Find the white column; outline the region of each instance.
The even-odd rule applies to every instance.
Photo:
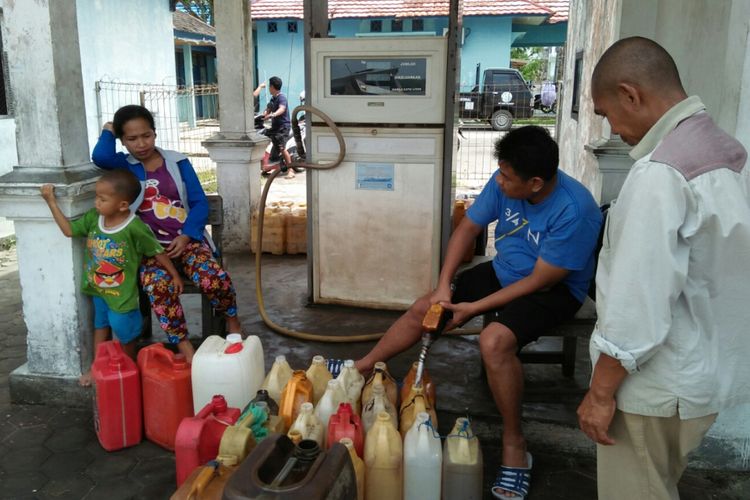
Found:
[[[57,0],[53,2],[5,2],[3,8],[4,31],[9,80],[14,98],[19,166],[0,178],[0,213],[15,222],[24,317],[27,328],[27,363],[10,375],[11,396],[14,401],[83,404],[87,396],[76,385],[82,369],[90,364],[90,347],[92,339],[91,301],[80,293],[84,243],[64,237],[52,219],[49,210],[39,194],[39,185],[49,182],[56,185],[62,210],[69,217],[79,215],[93,204],[93,184],[99,174],[90,166],[77,24],[76,0]]]
[[[245,252],[250,250],[250,219],[251,211],[258,200],[260,191],[260,173],[259,162],[269,139],[254,133],[253,64],[252,29],[250,14],[250,3],[245,0],[223,0],[215,4],[217,64],[219,89],[220,132],[203,143],[212,159],[217,163],[218,191],[224,202],[224,216],[223,245],[226,252]]]
[[[192,58],[192,47],[186,44],[182,46],[184,71],[185,75],[185,87],[189,88],[194,86]],[[195,110],[195,95],[188,94],[184,97],[188,100],[186,101],[188,122],[190,127],[195,127],[196,123]]]
[[[245,0],[224,0],[215,3],[217,68],[219,86],[220,130],[226,135],[246,136],[248,132],[254,130],[253,119],[254,99],[252,95],[253,88],[253,57],[252,24],[250,13],[250,3]]]

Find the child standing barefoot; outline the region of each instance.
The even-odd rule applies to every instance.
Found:
[[[161,262],[172,276],[176,293],[181,293],[183,286],[180,276],[149,228],[129,210],[129,206],[138,196],[141,189],[136,177],[126,171],[114,171],[105,173],[96,183],[95,207],[78,219],[70,221],[63,215],[56,201],[53,185],[47,184],[41,187],[41,193],[48,205],[57,224],[67,237],[86,237],[86,257],[82,292],[93,297],[94,305],[94,353],[98,345],[109,337],[110,331],[121,342],[123,349],[131,358],[135,358],[136,339],[141,334],[142,320],[138,305],[138,283],[137,272],[141,259],[145,256],[149,256]],[[91,385],[90,369],[80,377],[79,384],[83,386]]]
[[[227,321],[227,331],[239,333],[241,328],[237,315],[236,294],[230,278],[214,257],[210,238],[205,231],[208,215],[208,201],[192,166],[185,156],[175,151],[163,150],[155,146],[156,135],[154,117],[145,107],[134,105],[121,107],[115,114],[113,123],[106,123],[92,155],[93,162],[101,168],[127,170],[134,173],[145,188],[136,203],[138,215],[153,231],[158,241],[165,247],[166,253],[209,299],[214,309],[225,314]],[[179,298],[170,285],[170,278],[164,266],[154,259],[146,258],[141,268],[141,283],[170,342],[177,343],[180,350],[190,362],[195,351],[187,338],[187,327]],[[116,153],[115,138],[119,138],[130,154]]]

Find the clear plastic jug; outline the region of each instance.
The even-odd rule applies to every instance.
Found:
[[[418,362],[414,362],[411,367],[404,380],[400,392],[400,397],[403,406],[403,402],[409,399],[409,394],[415,381]],[[422,377],[422,386],[424,393],[432,407],[435,407],[436,399],[435,387],[426,367],[424,367]]]
[[[452,431],[445,440],[443,454],[443,470],[442,487],[444,500],[482,500],[482,482],[483,464],[481,448],[478,438],[472,432],[468,419],[464,418],[458,418]]]
[[[262,385],[261,389],[267,390],[269,395],[274,401],[278,403],[281,397],[281,393],[292,375],[293,371],[286,359],[284,355],[277,355],[275,360]]]
[[[327,387],[328,381],[332,379],[332,376],[327,367],[325,358],[319,354],[313,357],[310,367],[309,367],[305,374],[312,384],[313,390],[313,404],[317,405],[325,392]]]
[[[363,405],[371,399],[372,388],[375,383],[381,383],[384,387],[388,398],[394,407],[398,407],[398,389],[396,381],[389,373],[385,362],[376,362],[372,373],[363,387],[362,396],[361,400]]]
[[[372,396],[369,400],[363,403],[363,408],[361,420],[366,434],[371,428],[376,421],[379,414],[384,413],[388,415],[394,427],[398,430],[398,418],[396,409],[386,395],[383,385],[379,383],[375,383],[371,392]]]
[[[401,437],[392,422],[389,413],[381,412],[367,434],[365,445],[365,457],[364,461],[366,466],[365,493],[365,500],[401,500],[403,496],[403,472],[402,468],[403,454]]]
[[[361,395],[365,382],[364,378],[355,367],[353,360],[346,360],[342,369],[337,378],[341,384],[353,409],[357,414],[361,414]]]
[[[428,423],[430,417],[428,413],[420,412],[417,416],[412,426],[406,434],[403,447],[404,459],[404,500],[440,500],[441,488],[442,460],[442,449],[440,437],[434,433],[432,428]]]
[[[342,438],[339,442],[345,446],[349,452],[353,467],[355,472],[357,485],[357,500],[363,500],[365,491],[365,465],[363,460],[358,455],[351,439],[347,438]]]
[[[407,397],[402,402],[399,414],[399,428],[402,436],[405,436],[408,431],[412,426],[416,419],[417,414],[421,412],[427,412],[431,419],[433,427],[437,428],[438,423],[436,413],[433,406],[430,404],[428,399],[424,395],[423,387],[412,387]]]
[[[297,418],[289,429],[288,436],[294,441],[293,433],[296,431],[300,434],[300,439],[307,439],[316,441],[322,447],[324,444],[324,426],[314,411],[312,403],[308,402],[302,404]]]

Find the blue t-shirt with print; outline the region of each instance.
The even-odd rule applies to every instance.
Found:
[[[556,187],[546,198],[537,204],[532,204],[525,200],[511,199],[504,195],[496,180],[499,171],[495,172],[466,214],[471,221],[480,226],[485,226],[497,219],[494,238],[497,254],[493,261],[493,267],[501,285],[505,287],[531,274],[538,257],[550,264],[571,271],[563,281],[577,300],[584,302],[594,271],[594,253],[602,221],[601,211],[590,192],[580,183],[558,169]]]

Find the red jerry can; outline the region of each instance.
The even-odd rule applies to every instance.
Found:
[[[124,353],[119,341],[103,341],[98,347],[92,369],[92,377],[95,385],[94,396],[94,421],[96,433],[102,447],[110,452],[138,444],[142,439],[141,389],[138,370],[135,362]]]
[[[146,438],[169,450],[174,450],[177,429],[183,418],[194,416],[190,367],[183,354],[175,354],[159,342],[144,348],[139,352],[137,357],[142,383],[144,424]]]
[[[176,477],[178,487],[187,479],[194,469],[216,458],[222,436],[227,427],[234,424],[240,416],[240,408],[229,408],[224,397],[220,395],[215,395],[210,402],[195,416],[184,418],[178,427],[175,440]]]
[[[337,412],[330,417],[328,425],[328,431],[326,443],[328,448],[337,443],[343,438],[347,438],[351,439],[358,456],[363,457],[364,451],[364,433],[360,418],[353,410],[349,403],[341,403]]]

